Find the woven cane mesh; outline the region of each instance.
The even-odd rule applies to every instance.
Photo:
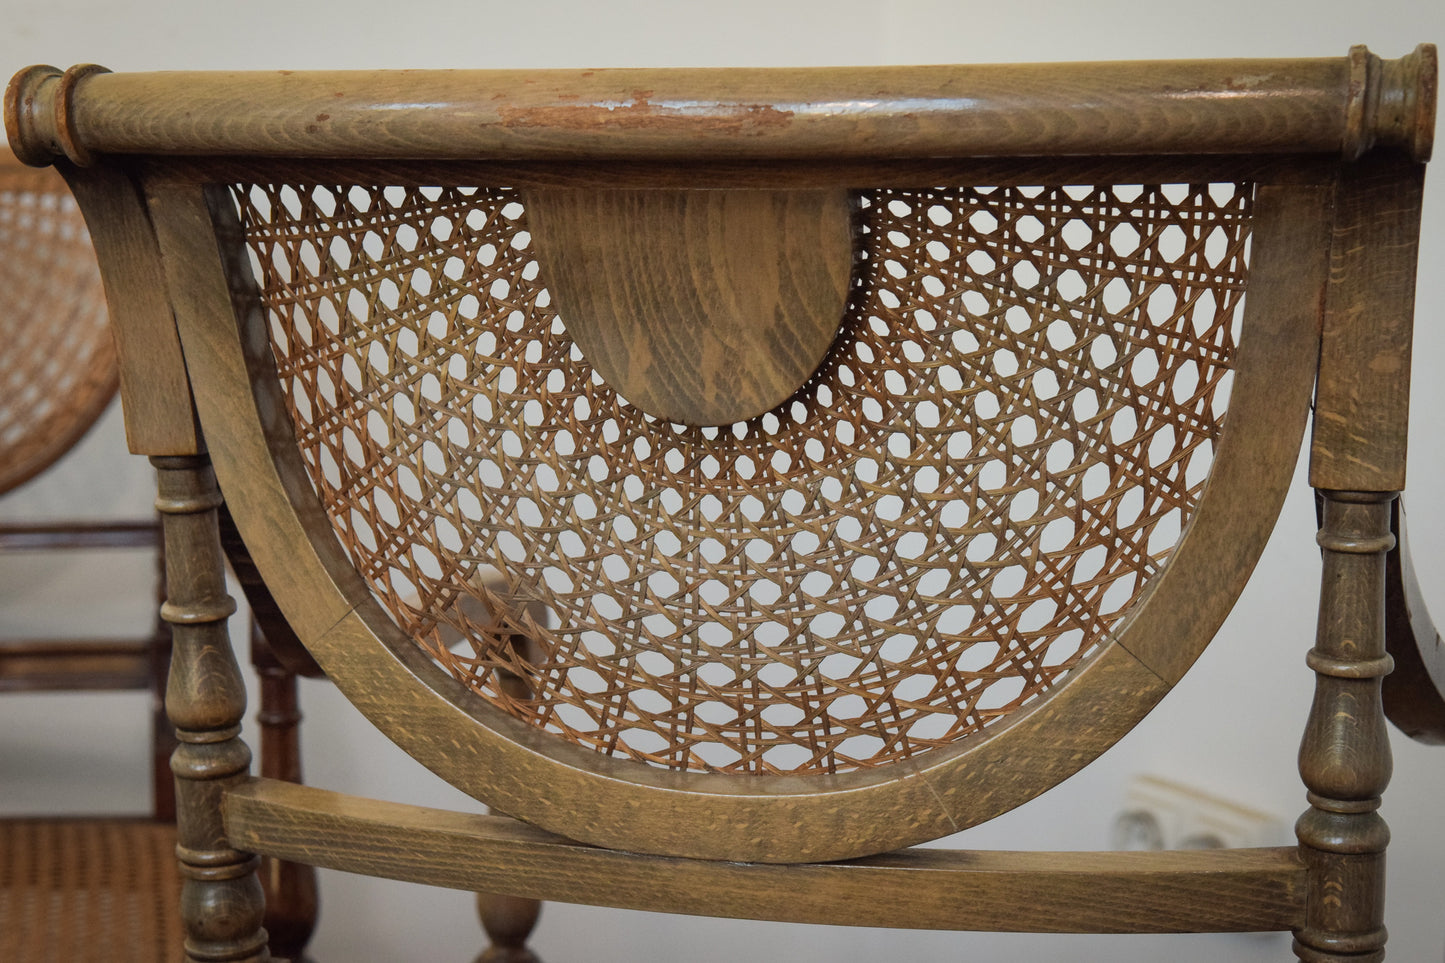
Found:
[[[104,961],[108,963],[164,963],[181,960],[184,935],[180,918],[180,885],[175,856],[175,826],[135,820],[76,820],[0,820],[0,958],[10,963],[51,963],[55,961]]]
[[[64,453],[97,418],[116,390],[118,375],[98,269],[83,220],[64,184],[53,171],[34,171],[0,165],[0,287],[6,294],[0,314],[0,334],[4,347],[0,376],[0,493],[32,477]]]
[[[1200,497],[1225,412],[1245,270],[1252,191],[1246,184],[1213,186],[996,188],[861,192],[860,262],[838,338],[818,372],[789,402],[754,420],[719,429],[661,423],[631,406],[592,371],[551,306],[545,268],[531,253],[524,194],[503,190],[240,185],[234,191],[269,321],[271,344],[304,464],[345,548],[397,624],[480,698],[578,745],[664,767],[744,773],[817,773],[875,767],[959,742],[1043,696],[1103,645],[1167,559]]]

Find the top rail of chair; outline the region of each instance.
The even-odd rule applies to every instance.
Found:
[[[110,73],[99,67],[32,67],[17,74],[6,92],[5,121],[12,145],[21,159],[40,166],[62,156],[81,166],[104,154],[428,160],[857,160],[983,157],[1331,153],[1351,159],[1376,146],[1393,147],[1423,162],[1431,150],[1436,99],[1437,55],[1429,44],[1398,60],[1382,60],[1360,46],[1340,58],[832,68]]]

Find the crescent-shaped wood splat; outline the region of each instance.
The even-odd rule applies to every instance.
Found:
[[[526,208],[542,274],[569,334],[595,369],[628,401],[655,417],[696,426],[729,424],[762,414],[791,396],[817,369],[837,333],[847,297],[854,257],[852,200],[843,190],[535,190],[526,195]]]

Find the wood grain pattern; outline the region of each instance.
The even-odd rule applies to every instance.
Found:
[[[1331,285],[1327,296],[1311,449],[1310,484],[1319,490],[1398,491],[1405,487],[1410,365],[1423,167],[1388,156],[1368,159],[1342,169],[1337,196],[1337,210],[1331,254]]]
[[[124,170],[103,165],[83,170],[61,165],[86,220],[101,268],[119,358],[122,399],[128,444],[132,453],[146,455],[186,455],[202,450],[190,397],[190,390],[170,308],[166,301],[164,275],[139,188]]]
[[[229,444],[215,455],[239,524],[285,610],[316,625],[319,613],[342,613],[314,634],[302,633],[328,673],[371,718],[435,769],[488,802],[578,837],[639,850],[679,849],[692,855],[770,860],[839,858],[941,835],[1019,804],[1086,763],[1139,719],[1167,688],[1155,673],[1127,656],[1103,658],[1073,676],[1063,699],[1029,713],[1029,722],[929,760],[919,770],[927,779],[883,778],[855,773],[808,781],[771,780],[765,796],[755,786],[700,773],[686,776],[605,761],[603,779],[590,774],[600,763],[472,702],[464,702],[373,601],[355,587],[355,571],[337,548],[296,463],[296,440],[277,412],[276,388],[248,374],[274,362],[260,345],[260,320],[249,315],[248,279],[239,257],[231,254],[242,328],[225,331],[223,282],[204,274],[194,256],[185,297],[196,303],[177,312],[193,375],[207,386],[197,399]],[[1244,473],[1216,465],[1220,477],[1257,483],[1262,465],[1295,446],[1289,439],[1267,445],[1270,455]],[[1192,586],[1180,577],[1169,594],[1153,593],[1148,603],[1169,611]],[[200,250],[204,227],[189,226],[175,238],[176,250]],[[1209,486],[1204,497],[1232,506],[1249,496]],[[1220,552],[1211,563],[1248,571],[1247,555]],[[298,540],[277,538],[279,531],[309,531],[313,554],[297,552]],[[1207,620],[1197,620],[1183,649],[1208,639]],[[1277,377],[1264,356],[1244,379]],[[164,244],[169,225],[183,220],[156,207]],[[651,812],[647,821],[619,819],[619,812]],[[1285,417],[1274,423],[1285,435],[1299,426]],[[325,597],[324,586],[340,587],[344,595]],[[275,475],[255,466],[274,459]],[[252,356],[246,359],[235,342],[239,336]],[[438,735],[459,725],[463,734]],[[174,205],[179,188],[163,200]]]
[[[1310,807],[1295,824],[1301,855],[1311,870],[1306,925],[1295,932],[1295,953],[1307,963],[1383,960],[1384,956],[1384,856],[1390,833],[1378,810],[1392,773],[1392,758],[1381,700],[1381,679],[1393,668],[1384,641],[1385,555],[1394,543],[1389,521],[1394,493],[1327,492],[1323,494],[1323,521],[1317,538],[1323,557],[1318,633],[1307,661],[1316,674],[1315,695],[1299,753],[1300,774],[1309,792]]]
[[[1152,853],[1028,853],[983,851],[913,850],[837,864],[784,867],[647,857],[583,846],[502,817],[461,814],[354,798],[309,787],[256,780],[226,795],[226,829],[237,843],[323,866],[467,889],[493,885],[542,899],[691,914],[866,926],[894,926],[904,919],[911,928],[1059,932],[1164,932],[1286,929],[1300,922],[1304,872],[1293,848]]]
[[[525,194],[530,229],[561,319],[588,361],[628,401],[660,419],[692,425],[727,425],[763,414],[793,395],[817,370],[840,327],[854,262],[853,199],[844,191],[540,191]]]
[[[1434,50],[1386,63],[1360,49],[1344,60],[812,71],[127,76],[40,68],[20,74],[7,95],[7,129],[26,159],[100,163],[90,207],[143,267],[130,287],[162,277],[185,362],[159,334],[157,359],[189,379],[239,529],[297,634],[360,710],[429,768],[526,823],[364,801],[247,776],[234,669],[217,627],[225,614],[215,563],[213,498],[202,459],[160,460],[179,595],[166,609],[182,636],[171,709],[181,730],[182,862],[192,879],[187,909],[198,954],[238,961],[264,952],[249,847],[281,858],[532,899],[819,922],[1093,933],[1290,928],[1303,961],[1379,960],[1385,827],[1375,810],[1390,775],[1381,704],[1387,506],[1403,474],[1403,402],[1419,164],[1430,153]],[[736,198],[682,197],[682,188],[858,189],[866,253],[889,275],[852,328],[828,394],[724,430],[663,424],[614,401],[607,380],[644,383],[641,371],[537,377],[538,354],[573,359],[541,292],[522,283],[556,259],[577,303],[594,284],[558,237],[613,235],[570,208],[529,253],[519,194],[443,177],[466,169],[528,185],[549,218],[547,191],[597,188],[615,170],[648,197],[611,194],[609,217],[681,204],[705,221]],[[1146,854],[955,853],[911,850],[819,865],[936,837],[1016,806],[1093,760],[1161,699],[1216,629],[1262,546],[1293,461],[1317,359],[1320,380],[1313,477],[1326,491],[1316,693],[1299,759],[1311,807],[1298,823],[1299,849]],[[850,624],[876,670],[836,670],[886,716],[911,724],[922,697],[863,685],[913,671],[979,727],[947,740],[908,730],[874,755],[840,747],[858,715],[822,712],[797,741],[814,753],[798,768],[756,761],[791,724],[770,719],[740,765],[687,757],[705,726],[675,723],[676,706],[707,702],[675,659],[686,631],[614,617],[651,648],[634,656],[596,613],[616,591],[553,569],[590,553],[561,543],[620,516],[605,494],[682,522],[676,551],[622,529],[606,551],[643,546],[626,564],[640,605],[683,599],[688,618],[714,626],[765,570],[761,558],[716,551],[690,513],[720,472],[688,468],[725,447],[749,458],[738,492],[770,507],[805,489],[803,507],[714,513],[760,531],[792,512],[820,545],[854,505],[874,536],[840,535],[849,563],[873,550],[915,561],[787,596],[804,628],[750,652],[743,676],[808,715],[801,682],[826,673],[787,646],[812,634],[839,651],[841,630],[809,621],[867,597],[931,614],[905,634],[865,605]],[[1116,606],[1068,616],[1096,634],[1055,673],[1002,569],[1027,555],[1062,597],[1112,584],[1116,573],[1073,576],[1084,548],[1050,554],[1030,532],[1066,501],[1070,537],[1097,537],[1132,573]],[[951,630],[918,584],[935,568],[958,578],[947,596],[990,601],[1025,644],[1017,693],[992,706],[976,695],[1008,674],[997,662],[968,674],[879,653],[899,633],[934,655]],[[577,467],[529,454],[524,441],[566,429],[588,477],[587,502],[559,486],[527,502],[505,484]],[[669,659],[639,686],[631,675],[574,743],[532,717],[582,708],[591,670],[608,685],[655,654]],[[531,905],[488,906],[504,949],[519,951]],[[482,494],[486,460],[503,478],[502,496],[446,529],[448,506]],[[986,171],[1032,155],[993,188],[927,181],[940,171]],[[626,462],[577,452],[595,420],[599,438],[629,430]],[[919,375],[958,362],[957,380],[920,415]],[[1106,165],[1160,175],[1145,186],[1065,179]],[[670,250],[659,291],[714,272]],[[487,524],[495,539],[504,589],[490,589],[476,550]],[[1169,153],[1177,175],[1261,171],[1261,182],[1170,184]],[[691,565],[675,592],[641,562],[676,557]],[[668,749],[623,745],[628,727],[682,734]],[[437,664],[465,636],[478,684]],[[544,562],[518,561],[503,536],[549,542]],[[873,414],[833,429],[855,384]],[[183,442],[191,408],[175,398],[163,437]],[[501,401],[546,409],[562,397],[573,407],[507,422]],[[1056,467],[1039,434],[1060,428],[1073,440]],[[745,590],[708,599],[701,585],[734,572]],[[832,481],[849,494],[810,514],[806,499]],[[969,507],[966,521],[933,517],[944,491]],[[658,294],[608,293],[613,319]],[[740,607],[733,643],[757,641],[759,619]],[[683,475],[678,504],[663,504],[660,466]],[[625,318],[578,357],[635,335]],[[162,330],[159,312],[120,311],[121,323]],[[651,307],[641,330],[653,351],[667,336]],[[501,326],[453,306],[494,301]],[[1251,283],[1236,356],[1232,308]],[[779,443],[787,417],[804,427],[795,452]],[[699,458],[668,459],[695,429]],[[104,167],[115,151],[137,153],[135,167]],[[1091,496],[1082,449],[1103,471]],[[886,185],[892,172],[922,179],[909,190]],[[646,275],[605,249],[633,285]],[[736,246],[713,223],[704,245]],[[1075,411],[1086,388],[1109,398]],[[1005,549],[984,554],[980,526]],[[427,235],[455,248],[432,258]],[[979,482],[991,456],[1003,478]],[[1225,425],[1222,384],[1235,372]],[[565,629],[546,624],[576,602]]]
[[[266,154],[320,157],[688,157],[744,156],[749,158],[1066,154],[1314,152],[1343,153],[1353,81],[1348,59],[1313,59],[828,69],[334,72],[107,74],[89,76],[77,83],[67,117],[56,117],[63,80],[53,67],[19,74],[6,94],[6,123],[17,153],[33,162],[47,152],[63,155],[66,142],[92,153]],[[1389,123],[1370,140],[1417,148],[1416,131]],[[1419,51],[1395,76],[1421,87]],[[1350,147],[1365,139],[1355,130]]]
[[[157,506],[165,527],[168,597],[161,614],[172,626],[175,643],[165,704],[179,743],[172,758],[177,798],[177,853],[182,879],[182,918],[185,926],[187,960],[196,963],[267,963],[267,932],[262,928],[263,894],[256,873],[260,858],[234,848],[226,836],[219,809],[225,792],[245,779],[252,753],[238,735],[246,699],[244,685],[226,633],[226,620],[236,607],[227,594],[215,512],[222,501],[205,456],[153,457],[157,473]]]

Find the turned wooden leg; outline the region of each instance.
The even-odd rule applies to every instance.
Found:
[[[526,941],[533,929],[540,913],[541,903],[534,899],[478,893],[476,898],[477,908],[483,926],[492,944],[478,956],[473,963],[540,963],[539,958],[525,946]]]
[[[177,746],[174,729],[166,715],[164,695],[171,661],[172,637],[170,624],[161,616],[160,611],[166,600],[166,588],[164,538],[158,532],[156,563],[157,567],[156,600],[157,608],[150,659],[151,687],[154,702],[151,707],[153,792],[153,813],[156,819],[172,823],[176,817],[175,781],[170,770],[169,761]]]
[[[1390,831],[1377,811],[1393,769],[1381,698],[1381,680],[1393,666],[1384,646],[1385,555],[1395,542],[1390,530],[1390,506],[1395,493],[1323,492],[1323,522],[1318,538],[1324,556],[1318,637],[1307,662],[1317,675],[1315,695],[1300,752],[1300,769],[1311,806],[1296,825],[1301,854],[1311,870],[1305,927],[1295,934],[1294,953],[1306,963],[1366,963],[1383,960],[1386,935],[1383,919],[1384,857]]]
[[[491,944],[473,963],[540,963],[539,958],[525,945],[539,917],[542,903],[537,900],[520,897],[478,893],[476,897],[477,912]],[[530,693],[525,680],[506,672],[500,680],[503,689],[518,698],[526,698]],[[505,636],[507,643],[525,653],[530,651],[532,640],[522,635]]]
[[[188,963],[263,963],[270,960],[262,918],[265,904],[256,871],[260,858],[231,848],[226,841],[220,805],[225,791],[246,778],[252,754],[239,735],[246,698],[242,678],[227,635],[227,618],[236,608],[227,592],[215,512],[222,502],[207,458],[203,456],[153,457],[158,474],[157,508],[162,515],[166,548],[168,600],[162,605],[162,617],[172,626],[173,652],[165,705],[179,742],[171,761],[176,780],[178,856],[183,884],[181,914],[186,933],[185,952]]]
[[[298,727],[302,717],[299,708],[296,675],[282,665],[268,644],[259,622],[253,621],[251,627],[251,659],[260,681],[260,707],[257,717],[260,729],[260,772],[264,777],[299,783],[302,779]],[[265,925],[270,937],[270,946],[274,953],[295,963],[307,963],[305,949],[314,932],[319,912],[319,900],[315,867],[262,856],[260,874],[266,898]]]

